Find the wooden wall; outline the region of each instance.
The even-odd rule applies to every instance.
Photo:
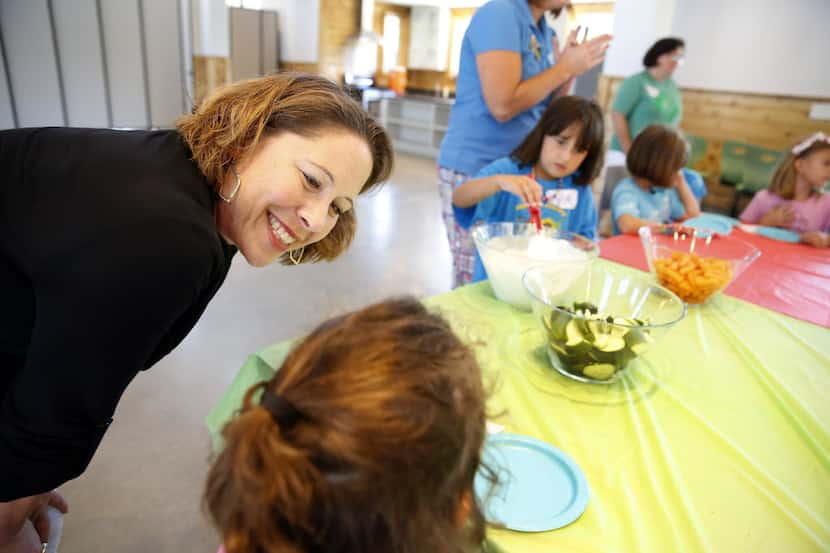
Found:
[[[315,63],[296,63],[288,62],[280,60],[279,65],[279,71],[293,71],[309,73],[316,74],[320,73],[319,64]]]
[[[225,84],[229,81],[229,61],[227,57],[193,55],[194,102],[194,106],[199,103],[212,91],[216,88]]]
[[[320,38],[318,64],[317,72],[327,77],[338,81],[342,81],[344,70],[344,49],[347,39],[359,33],[360,29],[360,0],[320,0]]]
[[[784,150],[816,131],[830,132],[830,121],[810,119],[809,114],[812,104],[816,102],[830,102],[830,98],[811,99],[743,93],[722,92],[687,88],[681,88],[684,115],[680,126],[686,133],[718,141],[732,140],[745,142],[768,148]],[[600,79],[598,101],[605,112],[610,130],[610,107],[622,78],[602,75]]]

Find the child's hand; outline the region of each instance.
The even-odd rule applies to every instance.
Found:
[[[672,186],[677,189],[681,189],[685,186],[687,187],[688,185],[685,180],[682,169],[675,174],[675,175],[672,181]]]
[[[542,202],[542,187],[534,180],[528,177],[519,175],[500,175],[498,181],[499,187],[505,191],[516,195],[525,203],[529,205],[540,205]]]
[[[759,222],[760,225],[784,228],[788,228],[795,221],[795,212],[789,204],[784,204],[773,208],[762,216]]]
[[[812,231],[801,234],[800,241],[806,244],[817,247],[826,247],[830,246],[830,237],[828,234],[817,231]]]

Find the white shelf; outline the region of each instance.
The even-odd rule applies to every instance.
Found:
[[[380,100],[379,120],[389,133],[393,143],[394,148],[398,151],[426,156],[434,159],[438,156],[441,142],[447,130],[448,117],[451,104],[445,100],[432,102],[429,98],[404,96],[392,98],[384,98]]]
[[[440,125],[434,124],[391,117],[387,117],[386,121],[389,123],[395,123],[401,125],[430,130],[436,130],[444,132],[448,131],[448,127]]]

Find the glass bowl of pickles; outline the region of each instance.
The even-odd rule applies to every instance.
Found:
[[[523,277],[523,284],[531,300],[532,311],[542,328],[548,357],[554,369],[566,376],[583,382],[598,383],[610,383],[616,381],[634,362],[686,315],[686,305],[675,293],[656,284],[646,275],[640,276],[624,271],[617,271],[596,263],[585,266],[578,278],[568,273],[564,279],[560,267],[539,267],[528,270]]]

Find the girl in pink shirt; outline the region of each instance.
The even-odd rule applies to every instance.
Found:
[[[830,178],[830,136],[818,132],[794,147],[781,162],[768,189],[759,191],[740,216],[741,222],[783,228],[801,233],[801,242],[820,247],[830,247],[830,195],[821,192],[821,188]]]
[[[224,450],[216,457],[207,479],[205,506],[221,535],[226,553],[284,552],[288,553],[425,551],[443,553],[471,550],[483,542],[485,522],[472,490],[485,434],[484,395],[481,372],[472,351],[457,338],[442,318],[427,311],[417,299],[388,300],[323,323],[290,352],[272,379],[253,386],[246,394],[240,412],[223,427]]]

